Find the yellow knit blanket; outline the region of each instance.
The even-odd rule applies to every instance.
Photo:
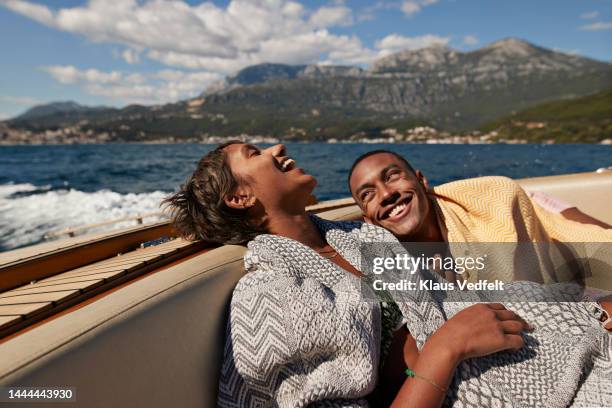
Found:
[[[523,189],[514,180],[504,177],[483,177],[452,182],[434,188],[430,191],[445,240],[450,243],[510,243],[493,245],[489,244],[488,251],[496,253],[489,259],[486,271],[476,273],[472,270],[466,278],[470,281],[481,279],[499,279],[505,281],[524,279],[552,282],[564,281],[575,278],[569,271],[568,261],[579,259],[583,264],[588,258],[586,276],[588,286],[611,290],[612,286],[612,231],[594,225],[584,224],[565,219],[562,215],[550,213],[531,201]],[[536,273],[533,268],[533,256],[526,256],[528,246],[535,250],[539,269]],[[508,251],[508,245],[516,247],[514,251]]]

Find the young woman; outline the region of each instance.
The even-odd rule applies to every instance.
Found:
[[[368,406],[431,407],[456,404],[460,406],[517,405],[547,404],[552,406],[612,404],[609,334],[597,322],[603,310],[595,304],[545,304],[546,316],[541,312],[542,305],[522,308],[537,329],[526,335],[532,328],[522,317],[500,304],[464,304],[440,305],[426,293],[402,302],[366,300],[361,294],[360,246],[367,243],[391,242],[395,239],[385,230],[368,224],[325,221],[305,213],[305,205],[317,181],[298,167],[280,144],[264,150],[238,142],[220,146],[202,158],[192,176],[167,202],[172,209],[175,228],[185,237],[232,244],[249,242],[245,262],[247,272],[233,292],[220,384],[219,407],[284,406],[359,407]]]

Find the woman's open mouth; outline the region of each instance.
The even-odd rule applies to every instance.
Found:
[[[396,204],[391,208],[385,211],[381,219],[387,221],[395,222],[399,220],[405,216],[410,210],[413,197],[413,194],[411,194]]]
[[[280,165],[282,173],[283,172],[288,172],[294,169],[295,167],[295,160],[292,159],[287,157],[287,158],[284,159]]]

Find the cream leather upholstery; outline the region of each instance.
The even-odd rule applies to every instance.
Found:
[[[612,171],[608,171],[601,173],[584,173],[517,180],[522,187],[531,191],[540,191],[574,205],[583,212],[607,223],[612,225]]]
[[[243,246],[225,246],[194,257],[137,281],[79,309],[43,324],[0,344],[0,386],[75,386],[78,400],[69,407],[191,407],[206,408],[215,406],[219,369],[223,351],[226,313],[232,289],[243,273]],[[588,174],[519,181],[524,187],[545,192],[575,204],[582,210],[607,222],[612,222],[609,204],[612,200],[612,174]],[[329,219],[359,219],[360,213],[356,205],[320,214]],[[15,407],[38,407],[42,405],[20,403]]]

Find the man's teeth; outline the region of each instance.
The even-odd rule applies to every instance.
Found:
[[[282,170],[284,171],[288,171],[286,170],[296,162],[292,159],[286,159],[282,164]]]
[[[399,213],[404,209],[406,208],[406,204],[401,204],[393,208],[389,214],[389,217],[393,217]]]

